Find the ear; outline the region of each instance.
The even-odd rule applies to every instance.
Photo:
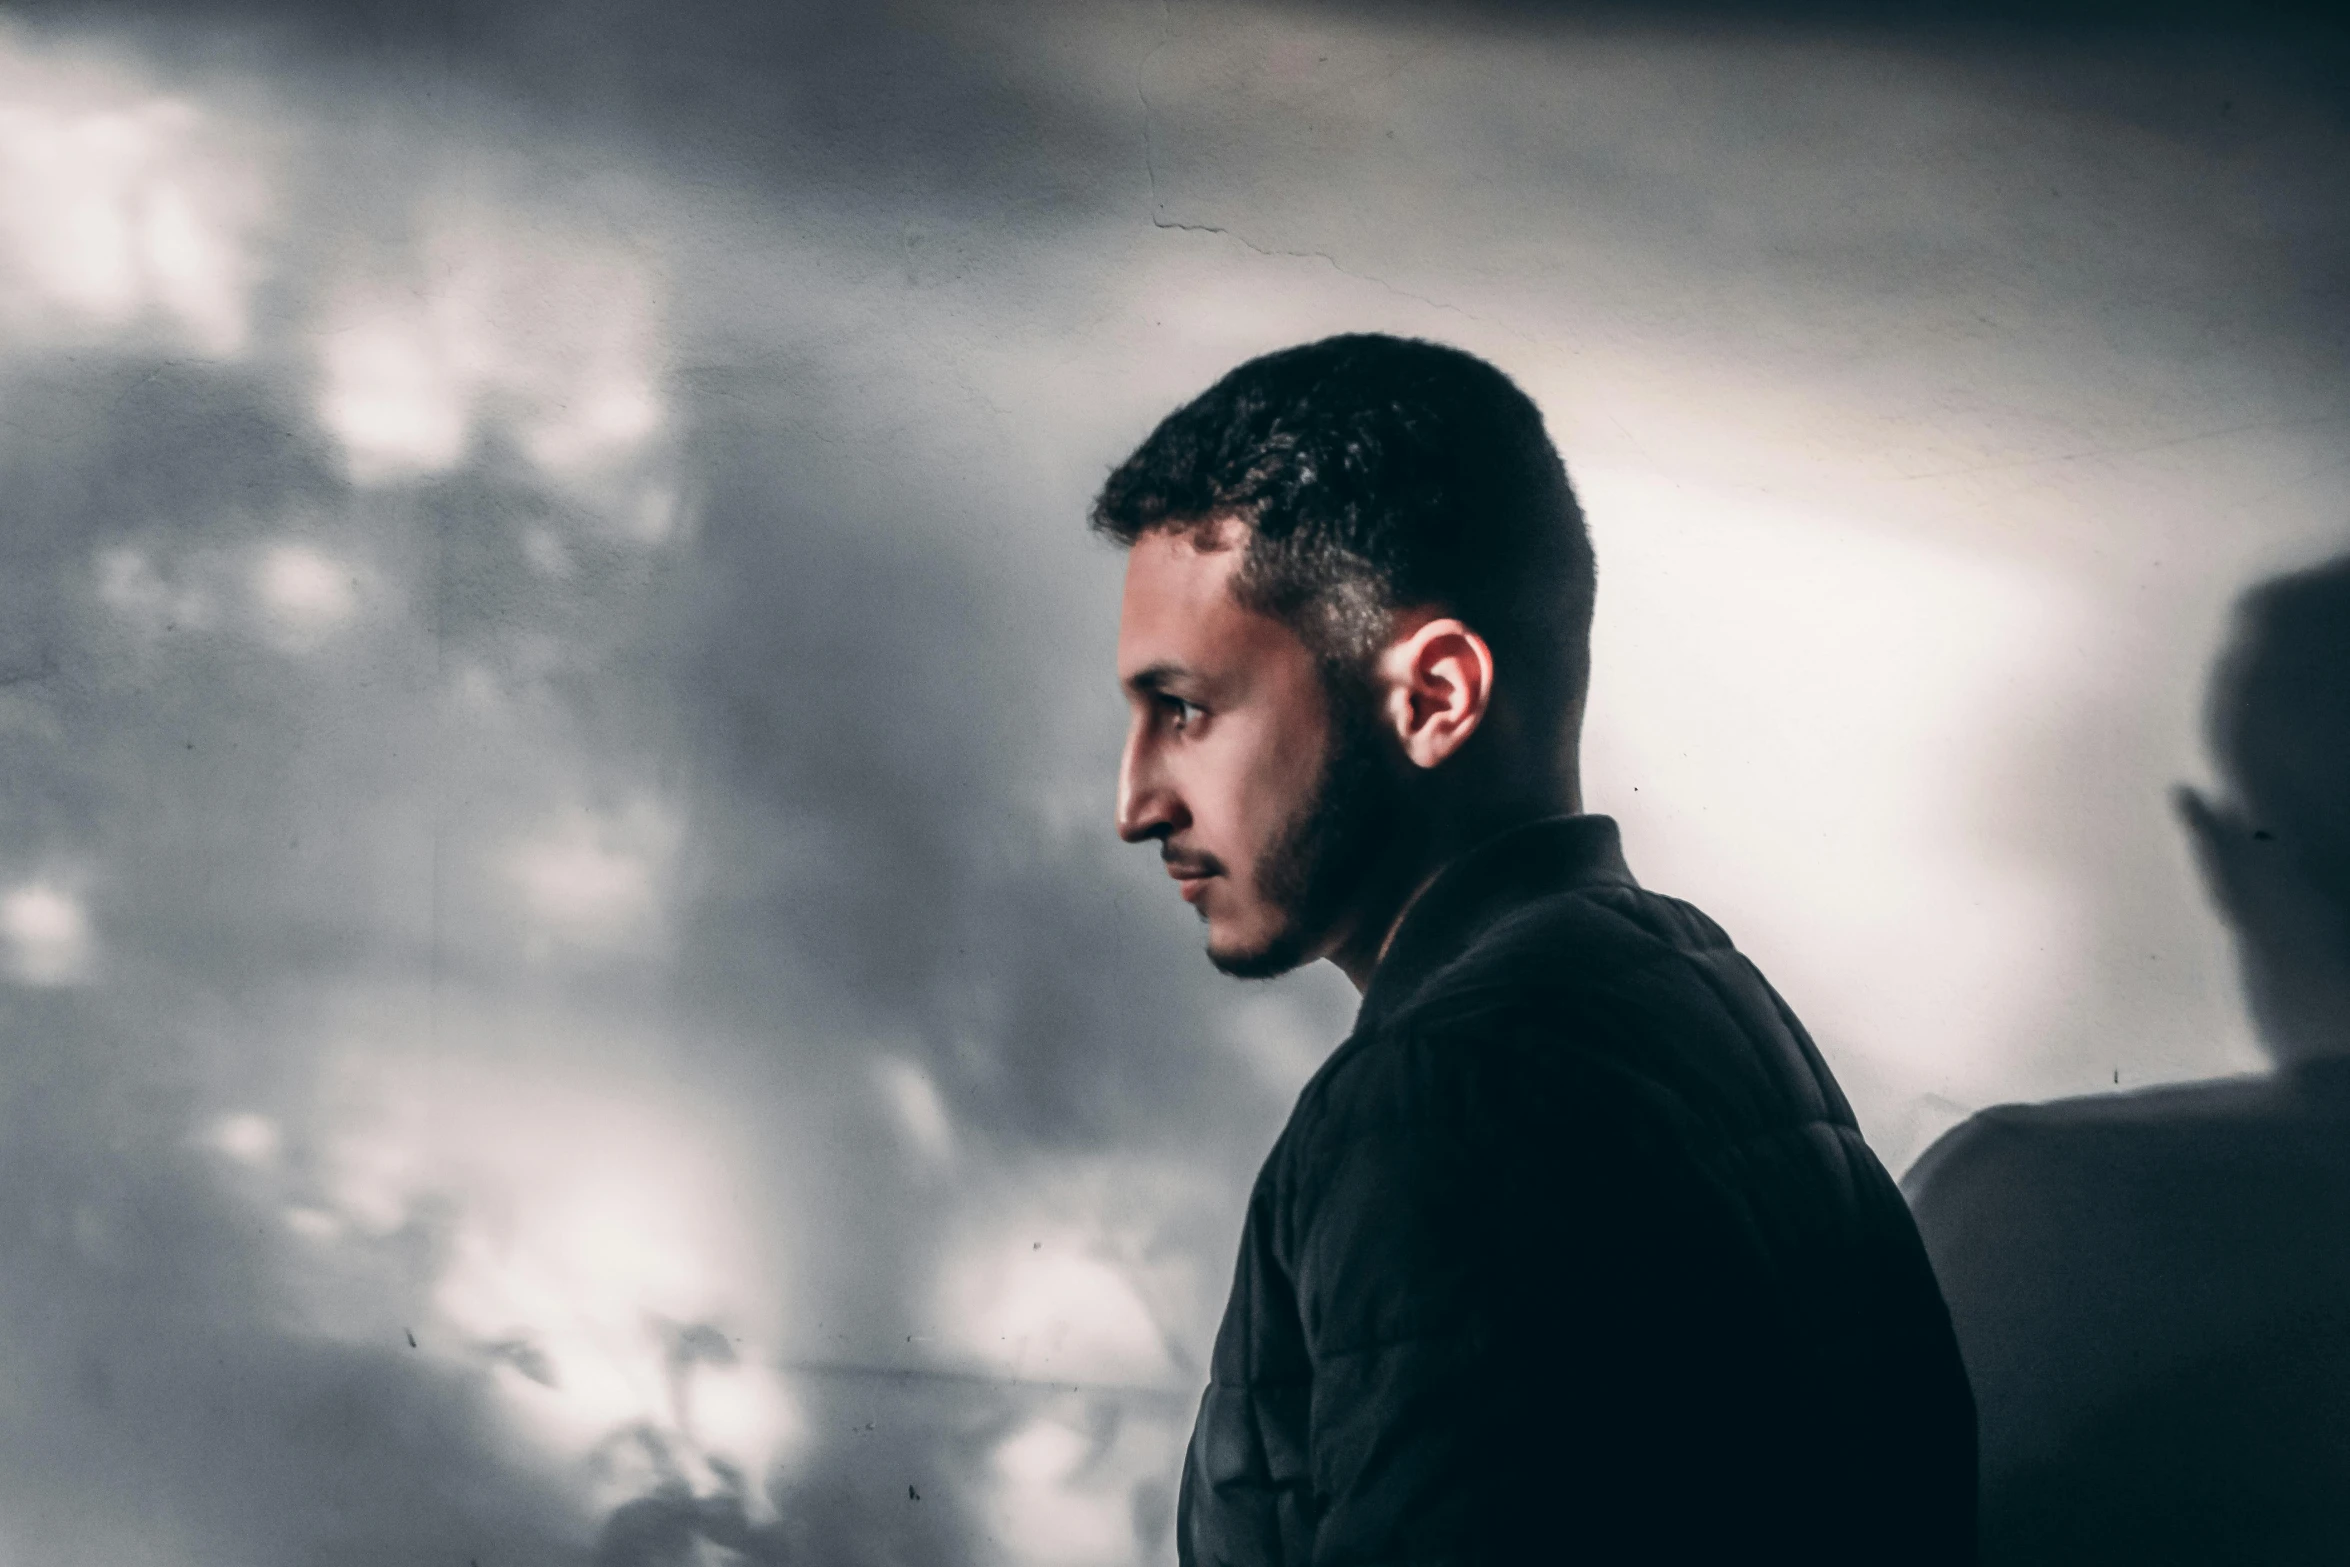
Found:
[[[2231,839],[2237,835],[2219,807],[2194,787],[2182,784],[2171,790],[2171,802],[2188,836],[2190,847],[2208,895],[2225,911],[2231,909],[2234,901],[2229,895],[2231,879]]]
[[[1495,663],[1488,643],[1455,617],[1431,617],[1405,621],[1403,632],[1377,660],[1387,716],[1408,758],[1418,767],[1430,770],[1456,753],[1488,718],[1493,700]]]
[[[2217,804],[2192,787],[2181,785],[2172,791],[2173,804],[2186,829],[2207,892],[2224,916],[2240,927],[2255,924],[2276,900],[2278,878],[2284,871],[2283,857],[2271,851],[2276,847],[2267,834],[2256,831],[2234,811]]]

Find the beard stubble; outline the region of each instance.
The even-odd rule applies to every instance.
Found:
[[[1334,672],[1323,680],[1332,726],[1323,765],[1312,790],[1280,830],[1260,862],[1256,877],[1259,894],[1279,918],[1274,932],[1256,946],[1238,951],[1208,946],[1209,960],[1222,972],[1235,978],[1271,978],[1306,963],[1363,901],[1406,818],[1387,740],[1376,722],[1371,694],[1351,689],[1358,683]]]

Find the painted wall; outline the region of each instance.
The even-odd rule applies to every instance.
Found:
[[[1341,328],[1440,336],[1496,359],[1542,402],[1590,510],[1603,569],[1587,782],[1644,879],[1720,917],[1808,1020],[1895,1170],[1971,1107],[2253,1068],[2225,952],[2163,803],[2172,780],[2202,777],[2198,689],[2236,591],[2342,546],[2350,155],[2335,43],[2276,31],[2115,31],[1182,4],[800,9],[612,3],[443,8],[20,6],[0,30],[0,960],[0,1561],[182,1564],[656,1562],[703,1560],[1080,1563],[1170,1560],[1171,1485],[1253,1169],[1353,1000],[1330,972],[1242,988],[1217,979],[1152,858],[1110,839],[1116,556],[1082,531],[1091,488],[1158,416],[1246,355]]]

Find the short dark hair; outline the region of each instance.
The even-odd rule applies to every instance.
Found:
[[[1526,690],[1528,717],[1563,721],[1579,710],[1587,679],[1595,564],[1581,509],[1537,407],[1518,386],[1492,364],[1453,347],[1383,335],[1336,336],[1250,360],[1171,415],[1110,475],[1092,509],[1091,527],[1125,545],[1162,529],[1200,533],[1236,517],[1250,535],[1234,589],[1245,606],[1288,623],[1326,663],[1356,667],[1377,647],[1387,611],[1432,604],[1464,620],[1493,646],[1503,688]]]
[[[2213,679],[2206,718],[2214,750],[2257,827],[2270,832],[2292,850],[2326,894],[2350,911],[2350,555],[2260,584],[2237,605],[2234,638]]]

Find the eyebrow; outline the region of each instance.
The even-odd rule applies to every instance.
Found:
[[[1181,664],[1169,661],[1163,661],[1145,667],[1127,678],[1122,682],[1127,689],[1141,695],[1162,694],[1176,683],[1197,679],[1196,672]]]

